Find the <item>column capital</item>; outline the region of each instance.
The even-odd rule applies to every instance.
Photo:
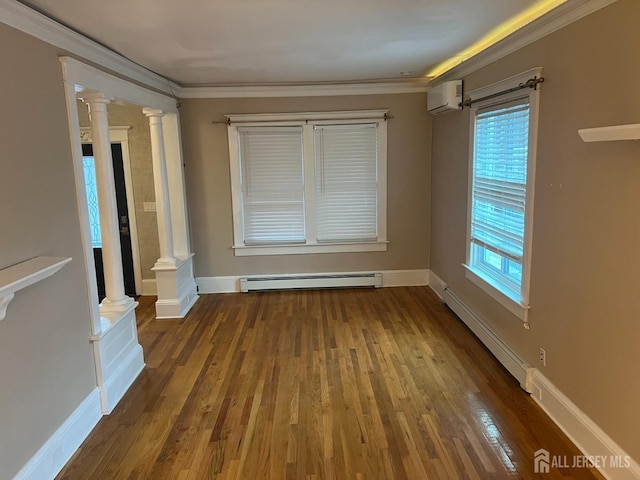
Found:
[[[162,117],[166,114],[165,113],[162,109],[148,108],[143,108],[143,114],[150,118],[155,117]]]
[[[109,104],[113,99],[100,92],[81,92],[77,94],[77,97],[85,103],[90,104],[88,105],[95,104]]]

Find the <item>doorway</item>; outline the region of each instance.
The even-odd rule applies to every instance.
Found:
[[[131,221],[129,214],[122,145],[118,143],[111,143],[116,198],[119,224],[121,252],[125,294],[133,297],[137,296],[131,234]],[[105,285],[102,254],[102,245],[98,205],[97,186],[95,172],[95,161],[93,155],[93,147],[91,143],[83,143],[82,148],[83,166],[89,214],[89,219],[99,301],[101,302],[105,297]]]

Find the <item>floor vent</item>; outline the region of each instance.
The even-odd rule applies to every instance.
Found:
[[[273,290],[304,289],[333,288],[372,287],[378,288],[382,286],[382,273],[370,273],[368,274],[346,274],[324,275],[294,275],[259,277],[248,277],[240,279],[241,292]]]

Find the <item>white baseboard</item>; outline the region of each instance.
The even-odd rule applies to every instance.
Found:
[[[51,480],[55,478],[96,425],[102,416],[99,391],[96,387],[84,400],[15,476],[13,480]]]
[[[444,290],[446,286],[445,282],[436,274],[432,271],[430,271],[430,278],[429,285],[433,291],[437,294],[442,300],[444,295]]]
[[[596,424],[538,370],[533,368],[532,380],[533,391],[531,396],[585,456],[607,456],[603,467],[598,469],[606,478],[613,480],[640,480],[640,465],[633,459],[618,445]],[[611,465],[611,458],[629,460],[629,468],[617,468]],[[551,456],[555,452],[550,452]]]
[[[415,270],[394,270],[380,271],[382,274],[382,287],[413,286],[421,286],[429,284],[429,269],[417,269]],[[196,282],[199,289],[199,293],[205,294],[218,293],[229,293],[240,292],[240,279],[249,275],[240,275],[242,276],[226,276],[204,277],[197,277]],[[300,275],[334,275],[340,273],[356,274],[373,273],[378,272],[362,272],[326,272],[300,273]],[[270,276],[268,275],[250,275],[251,277]]]
[[[153,296],[157,295],[157,291],[156,280],[154,279],[143,279],[142,282],[142,295],[145,296]]]
[[[640,465],[633,459],[566,396],[535,368],[530,366],[516,355],[505,342],[492,331],[483,320],[479,317],[435,274],[430,272],[430,286],[461,319],[494,355],[510,373],[520,381],[521,385],[550,417],[585,456],[606,456],[605,467],[598,469],[607,479],[640,480]],[[629,461],[629,468],[617,468],[612,465],[610,459],[622,459],[622,462]],[[550,456],[555,453],[550,451]]]

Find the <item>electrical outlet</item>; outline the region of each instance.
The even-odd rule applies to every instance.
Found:
[[[539,358],[540,363],[544,366],[548,365],[547,364],[547,360],[546,351],[544,348],[540,347]]]

